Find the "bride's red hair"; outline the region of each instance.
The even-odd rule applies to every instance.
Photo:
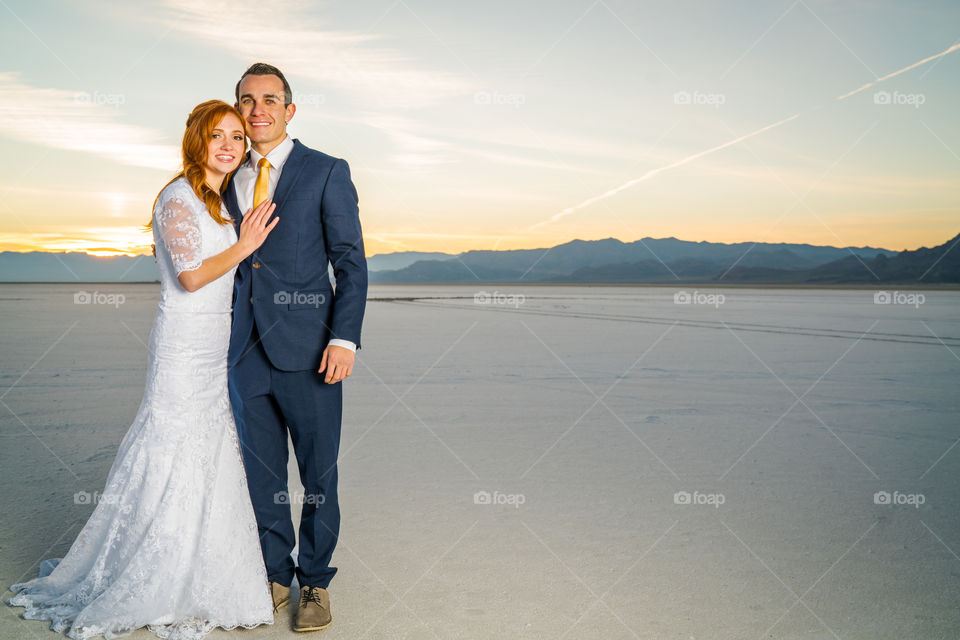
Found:
[[[245,119],[236,108],[221,100],[209,100],[196,106],[187,119],[181,147],[182,163],[183,169],[167,183],[164,188],[181,177],[185,177],[200,200],[204,202],[211,217],[220,224],[227,224],[231,221],[224,219],[221,208],[223,203],[221,195],[228,185],[230,175],[226,176],[218,193],[206,184],[205,179],[206,175],[205,168],[208,157],[208,145],[217,124],[228,114],[234,114],[246,131]],[[148,229],[152,224],[152,219],[147,225]],[[159,198],[159,193],[153,207]]]

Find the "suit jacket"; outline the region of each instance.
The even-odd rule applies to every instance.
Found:
[[[330,338],[350,340],[359,346],[367,292],[367,270],[358,210],[358,199],[347,161],[310,149],[294,139],[294,147],[284,165],[273,199],[280,220],[261,247],[239,265],[235,275],[232,329],[228,361],[233,365],[245,351],[255,322],[265,351],[273,366],[284,371],[319,369],[322,353]],[[242,215],[232,180],[224,193],[224,201],[239,230]],[[328,263],[332,265],[335,281],[335,291],[328,273]]]

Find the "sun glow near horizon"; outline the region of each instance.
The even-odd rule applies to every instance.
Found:
[[[0,251],[27,252],[78,252],[100,257],[125,255],[130,256],[152,254],[152,238],[149,231],[132,227],[117,227],[98,229],[77,229],[74,236],[67,230],[49,233],[41,233],[17,236],[8,234],[0,235]]]

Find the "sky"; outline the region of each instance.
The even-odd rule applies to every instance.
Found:
[[[97,255],[149,253],[150,235],[143,228],[158,190],[177,172],[185,117],[197,103],[216,97],[233,103],[234,84],[247,66],[260,60],[282,68],[292,86],[297,110],[288,132],[308,146],[348,161],[357,190],[367,253],[547,247],[578,239],[665,237],[714,242],[785,242],[908,249],[942,244],[960,232],[960,4],[954,1],[792,0],[638,2],[634,0],[526,1],[356,0],[349,2],[168,0],[135,2],[0,0],[0,246],[0,251],[84,251]]]

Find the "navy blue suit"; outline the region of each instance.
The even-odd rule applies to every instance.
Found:
[[[352,341],[359,347],[367,290],[367,271],[358,211],[358,200],[347,162],[310,149],[294,139],[294,147],[283,166],[273,198],[280,221],[257,251],[239,265],[235,277],[233,321],[229,355],[231,400],[241,443],[251,498],[255,510],[268,579],[289,586],[295,573],[300,584],[327,587],[337,569],[329,566],[339,532],[340,517],[337,496],[337,467],[342,411],[342,383],[326,384],[318,370],[324,348],[332,337]],[[293,443],[305,495],[301,513],[299,552],[296,567],[290,555],[295,543],[287,484],[287,429]],[[224,202],[239,226],[242,217],[232,180],[224,194]],[[328,263],[332,265],[336,283],[335,291],[328,274]]]

